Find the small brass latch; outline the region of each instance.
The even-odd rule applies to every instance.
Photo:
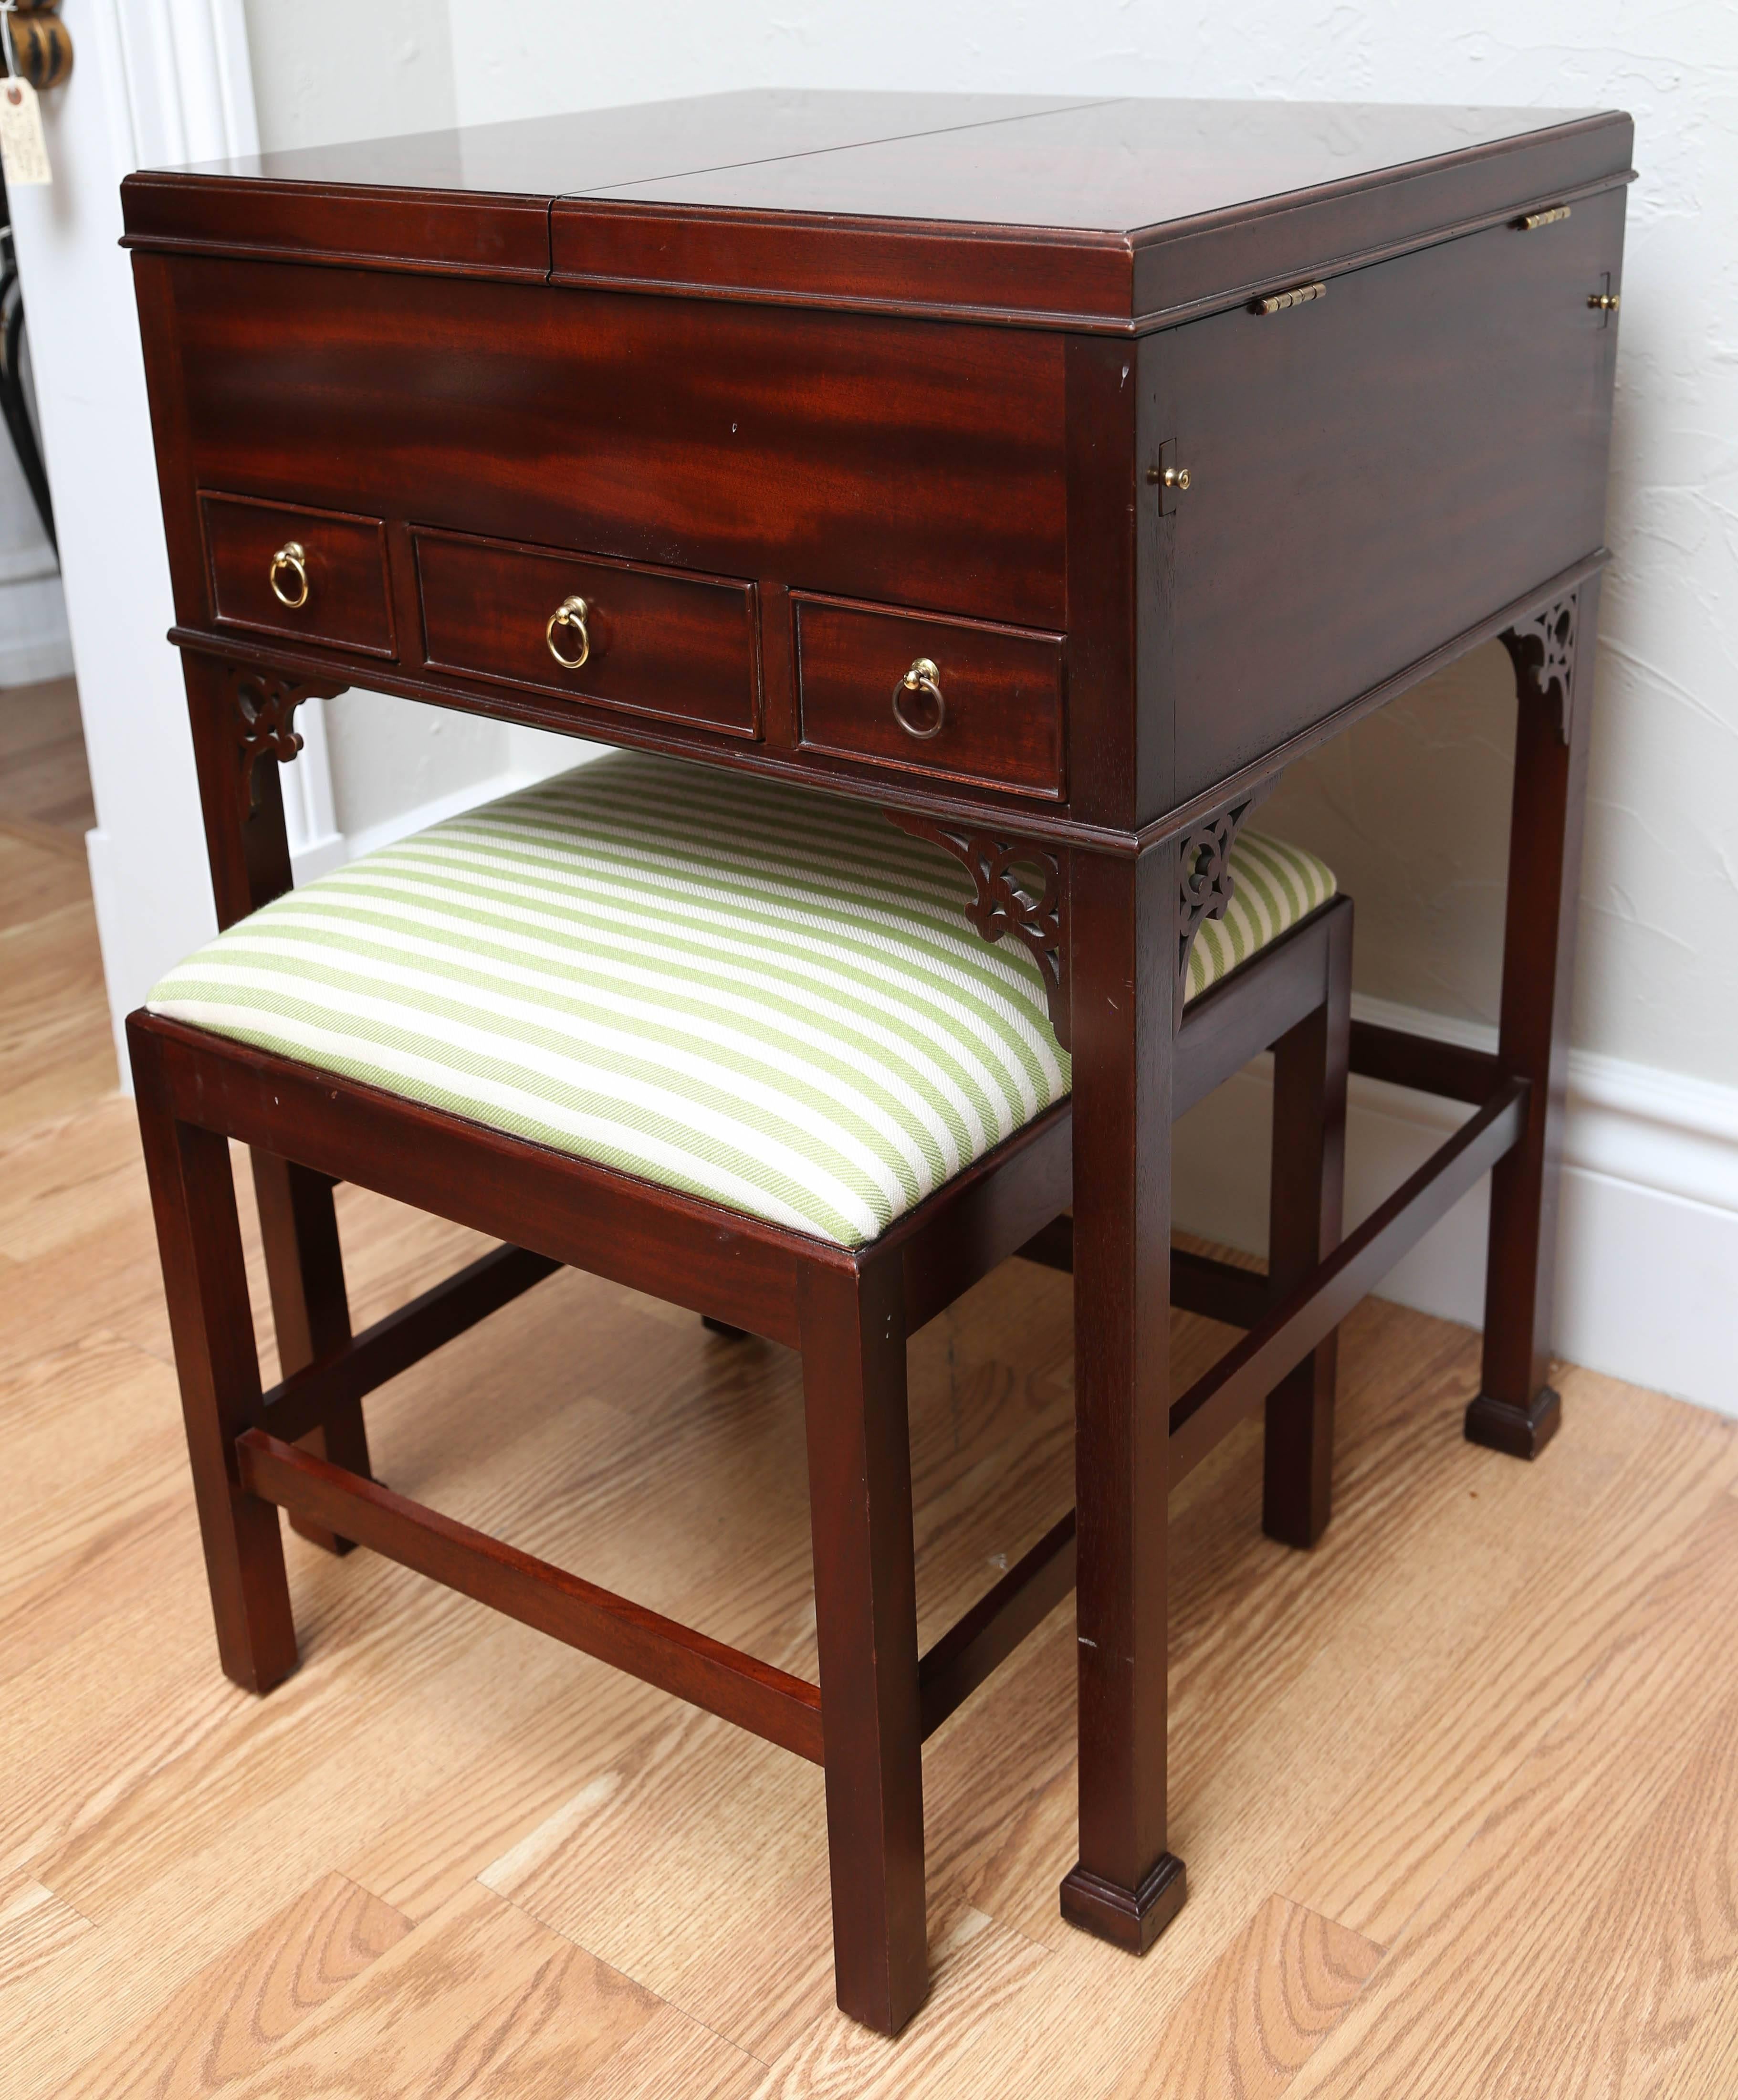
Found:
[[[1260,298],[1254,302],[1254,311],[1263,315],[1270,315],[1324,298],[1327,288],[1324,282],[1315,281]]]
[[[1542,210],[1525,214],[1514,223],[1516,230],[1530,232],[1568,219],[1571,216],[1571,207],[1565,205]]]
[[[1621,294],[1608,292],[1588,294],[1587,303],[1589,307],[1608,314],[1617,312],[1621,304]]]

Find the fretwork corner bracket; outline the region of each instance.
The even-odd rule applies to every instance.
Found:
[[[1180,1028],[1187,991],[1190,956],[1202,924],[1208,919],[1223,919],[1236,893],[1230,860],[1237,834],[1249,814],[1277,783],[1277,779],[1264,783],[1236,803],[1190,828],[1180,840],[1178,852],[1176,985],[1175,1004],[1176,1026]]]
[[[1068,930],[1066,851],[1032,841],[947,827],[911,812],[889,810],[884,813],[898,828],[943,847],[964,867],[974,883],[974,894],[965,907],[967,920],[987,943],[1012,937],[1026,949],[1038,963],[1052,1028],[1062,1048],[1071,1048]],[[1026,870],[1037,871],[1038,881],[1021,878]]]
[[[1499,637],[1513,664],[1519,694],[1543,704],[1555,707],[1559,738],[1567,745],[1571,735],[1577,629],[1577,593],[1573,591],[1562,598],[1535,611],[1503,631]]]
[[[298,682],[252,668],[232,666],[227,670],[233,698],[235,731],[240,765],[240,788],[244,818],[258,810],[260,801],[259,764],[267,757],[287,764],[302,751],[304,740],[293,726],[294,712],[306,699],[333,697],[342,687]]]

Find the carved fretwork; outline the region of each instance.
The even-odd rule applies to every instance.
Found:
[[[1178,863],[1176,1023],[1180,1028],[1191,951],[1202,923],[1208,918],[1222,919],[1235,893],[1230,862],[1236,836],[1248,814],[1277,783],[1270,779],[1234,804],[1192,827],[1180,840]]]
[[[1568,744],[1571,733],[1575,654],[1577,594],[1572,591],[1564,598],[1537,611],[1502,632],[1499,638],[1510,655],[1520,693],[1543,704],[1555,706],[1560,740]]]
[[[941,845],[959,859],[974,880],[974,897],[965,907],[968,920],[988,943],[1012,937],[1034,955],[1042,977],[1052,1025],[1064,1050],[1070,1048],[1066,850],[1031,841],[950,827],[908,812],[887,810],[888,818],[902,830]]]
[[[241,783],[245,812],[249,814],[259,805],[258,765],[267,757],[287,763],[302,750],[303,739],[292,725],[296,709],[304,699],[314,695],[314,688],[252,668],[230,672],[236,707],[236,730],[242,761]]]

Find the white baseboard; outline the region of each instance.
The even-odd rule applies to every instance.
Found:
[[[0,554],[0,689],[30,685],[71,675],[73,659],[63,592],[53,554],[45,547]]]
[[[548,777],[544,771],[514,766],[342,836],[334,866],[391,844],[412,833]],[[570,763],[576,764],[604,748],[578,743]],[[294,862],[297,881],[306,880],[299,859]]]
[[[1738,1091],[1586,1052],[1571,1053],[1556,1300],[1555,1348],[1564,1358],[1738,1415]],[[1179,1127],[1173,1206],[1179,1228],[1256,1252],[1264,1251],[1272,1079],[1268,1060],[1260,1060],[1192,1112]],[[1348,1145],[1347,1224],[1361,1222],[1471,1111],[1456,1105],[1357,1077],[1352,1081]],[[1488,1181],[1466,1198],[1388,1277],[1381,1295],[1472,1326],[1482,1323]],[[1361,1017],[1493,1049],[1495,1032],[1361,998],[1353,1004]]]
[[[512,762],[508,768],[347,834],[326,828],[304,849],[291,850],[293,874],[298,885],[337,867],[439,822],[603,755],[607,747],[516,728],[508,747]]]

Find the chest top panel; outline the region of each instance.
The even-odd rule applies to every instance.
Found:
[[[124,185],[127,239],[133,246],[1003,320],[1097,331],[1173,324],[1312,272],[1356,266],[1628,179],[1634,127],[1620,112],[1410,106],[755,90],[139,173]]]

